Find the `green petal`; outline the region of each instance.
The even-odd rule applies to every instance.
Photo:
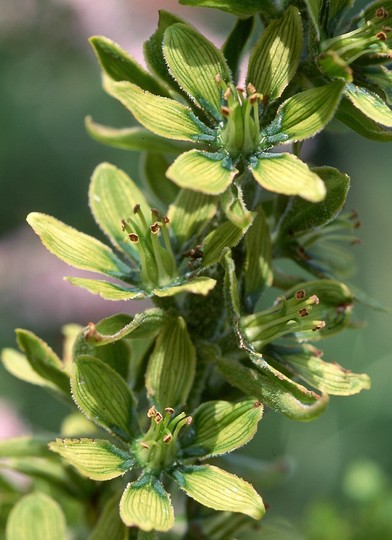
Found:
[[[254,159],[250,165],[250,169],[258,183],[264,188],[270,191],[286,195],[297,195],[311,202],[320,202],[325,196],[326,191],[324,184],[318,175],[311,171],[309,167],[294,155],[286,153],[280,154],[262,154],[259,160]]]
[[[127,485],[120,502],[120,516],[124,523],[129,527],[138,527],[144,531],[152,531],[152,530],[164,532],[172,528],[174,524],[174,514],[169,495],[166,492],[161,482],[154,478],[146,475],[138,480]]]
[[[317,39],[319,40],[320,38],[320,30],[319,23],[320,11],[322,4],[322,0],[305,0],[305,4],[309,13],[311,22],[313,23],[314,31],[315,29]]]
[[[264,504],[261,498],[254,489],[252,485],[246,482],[242,479],[217,467],[209,465],[182,468],[176,470],[173,474],[180,487],[187,495],[203,505],[218,511],[222,511],[237,512],[245,514],[257,520],[262,518],[265,512]]]
[[[354,106],[354,107],[358,109],[367,117],[378,124],[387,128],[392,128],[392,110],[378,95],[364,88],[356,86],[353,84],[348,84],[346,87],[345,94]]]
[[[117,493],[106,502],[102,510],[91,534],[89,535],[87,540],[129,540],[129,531],[125,524],[122,521],[119,514],[119,496]]]
[[[33,492],[19,500],[17,504],[12,509],[7,522],[6,533],[7,540],[66,540],[66,526],[64,514],[60,506],[53,498],[46,494],[39,492]]]
[[[267,27],[251,52],[246,80],[254,85],[257,91],[272,101],[281,95],[295,74],[298,66],[302,48],[302,27],[301,18],[297,8],[291,5],[280,19],[273,20]]]
[[[125,441],[130,441],[138,435],[138,429],[136,420],[135,399],[123,378],[109,366],[97,358],[85,355],[75,359],[71,386],[74,399],[81,411],[92,421]]]
[[[115,128],[97,123],[89,116],[85,120],[85,126],[88,133],[93,139],[106,145],[125,150],[138,151],[146,150],[152,153],[158,152],[169,153],[177,153],[184,150],[191,149],[184,143],[168,140],[140,127],[124,128]]]
[[[39,237],[47,249],[65,262],[77,268],[121,278],[129,274],[129,267],[120,260],[111,249],[96,239],[90,236],[80,232],[52,217],[44,214],[36,213],[30,213],[27,218],[27,221]]]
[[[166,215],[167,209],[179,193],[179,188],[172,182],[167,179],[166,172],[170,164],[170,160],[163,153],[156,153],[144,152],[141,157],[140,166],[141,179],[143,183],[141,187],[148,198],[150,205],[156,207],[162,215]],[[182,151],[180,150],[176,152],[177,156]]]
[[[210,233],[208,234],[203,243],[202,248],[203,252],[202,267],[205,268],[220,261],[223,253],[223,250],[228,247],[233,247],[237,245],[243,237],[247,229],[248,228],[241,228],[235,225],[232,222],[228,221],[220,225]]]
[[[194,346],[190,338],[185,322],[182,316],[169,321],[164,327],[157,339],[154,350],[150,357],[146,374],[146,385],[149,396],[159,410],[163,411],[166,406],[174,408],[185,403],[194,382],[196,362],[196,354]]]
[[[179,156],[169,168],[167,171],[167,176],[180,187],[211,195],[217,195],[223,192],[231,183],[238,170],[233,167],[229,168],[226,166],[220,154],[211,154],[197,150],[192,150]]]
[[[250,399],[235,403],[231,403],[227,401],[216,401],[206,402],[199,406],[192,416],[192,432],[194,432],[194,436],[190,442],[184,448],[186,456],[195,456],[201,459],[211,456],[221,455],[232,451],[244,445],[252,439],[256,432],[258,423],[261,419],[263,412],[263,406],[258,400]]]
[[[125,82],[116,82],[106,81],[105,88],[112,96],[116,98],[131,112],[138,122],[151,131],[156,134],[166,138],[184,141],[193,141],[204,132],[200,129],[200,123],[197,123],[190,108],[172,99],[161,97],[148,92],[131,83]]]
[[[184,283],[177,284],[171,284],[167,286],[161,288],[157,288],[153,290],[153,295],[160,297],[164,297],[173,296],[180,293],[189,292],[195,294],[199,294],[205,296],[214,288],[217,283],[215,279],[203,276],[199,276],[188,281]]]
[[[89,189],[89,204],[96,222],[107,236],[116,248],[128,254],[134,259],[138,260],[138,252],[128,240],[127,235],[122,229],[121,222],[133,214],[133,210],[136,205],[139,205],[144,215],[150,217],[151,213],[151,209],[147,203],[143,194],[129,176],[124,172],[109,163],[102,163],[95,170],[92,177]]]
[[[198,7],[215,8],[230,13],[239,17],[246,17],[266,11],[267,12],[272,11],[271,6],[264,0],[180,0],[179,4]]]
[[[218,74],[227,82],[231,77],[223,53],[195,29],[184,24],[174,24],[167,29],[164,35],[163,50],[170,72],[182,89],[186,91],[195,102],[217,119],[221,118],[222,92],[218,86],[215,79]]]
[[[343,81],[335,81],[326,85],[310,89],[295,95],[284,102],[279,109],[277,115],[280,115],[282,119],[280,130],[288,136],[290,140],[297,141],[306,139],[313,136],[323,129],[332,118],[340,101],[345,84]]]
[[[134,287],[128,287],[115,283],[110,282],[103,280],[99,280],[84,278],[66,277],[65,279],[73,285],[83,288],[93,294],[97,294],[105,299],[114,301],[129,300],[131,299],[136,300],[143,299],[149,296],[147,292],[141,289]]]
[[[388,142],[392,141],[392,130],[379,124],[360,111],[349,99],[344,97],[341,102],[336,114],[336,118],[361,135],[372,140],[383,142]]]
[[[151,337],[159,333],[160,328],[166,319],[165,312],[158,308],[153,308],[132,316],[125,314],[116,314],[102,320],[95,324],[90,323],[84,332],[84,337],[86,341],[98,346],[103,346],[116,341],[120,340],[125,337],[129,337],[136,339]]]
[[[18,437],[5,439],[0,439],[0,458],[19,457],[28,458],[35,457],[46,458],[51,456],[47,446],[50,439],[43,437],[22,436]]]
[[[32,369],[41,377],[45,379],[60,390],[62,394],[69,396],[69,378],[63,369],[63,363],[49,346],[41,339],[33,333],[27,330],[17,329],[16,331],[18,346],[25,355]]]
[[[99,62],[102,68],[109,77],[115,81],[127,81],[135,84],[144,90],[157,94],[165,96],[169,95],[167,90],[163,85],[159,83],[157,78],[148,73],[143,67],[138,64],[136,60],[127,53],[117,44],[108,38],[101,36],[93,36],[89,40],[97,56]]]
[[[209,221],[213,218],[216,213],[218,204],[217,198],[206,194],[184,189],[181,189],[176,198],[169,208],[168,213],[168,217],[170,221],[170,225],[173,231],[179,248],[183,246],[192,236],[198,236]]]
[[[223,54],[231,71],[233,80],[237,81],[243,55],[250,37],[254,29],[255,23],[255,17],[249,17],[244,20],[238,18],[235,23],[233,28],[227,37],[223,46],[222,49]]]
[[[81,438],[73,439],[70,438],[64,439],[59,438],[49,444],[49,448],[53,451],[61,455],[66,461],[72,465],[83,475],[93,480],[100,481],[109,480],[125,474],[133,466],[134,461],[128,453],[121,450],[106,440]]]

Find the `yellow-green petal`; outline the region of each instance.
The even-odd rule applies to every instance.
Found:
[[[254,159],[250,165],[250,169],[257,182],[264,188],[270,191],[290,196],[297,195],[311,202],[319,202],[325,197],[326,191],[324,184],[319,176],[310,170],[307,165],[294,155],[286,153],[280,154],[264,154],[258,160]]]
[[[180,187],[211,195],[217,195],[223,192],[230,185],[238,171],[236,168],[228,166],[223,159],[221,154],[212,154],[197,150],[192,150],[179,156],[169,168],[167,171],[167,176]]]
[[[218,511],[240,512],[258,520],[262,518],[265,512],[264,504],[261,497],[255,490],[252,485],[242,479],[215,466],[207,465],[195,466],[177,469],[173,474],[180,487],[187,495],[203,505]]]
[[[125,474],[133,465],[134,461],[128,453],[118,448],[105,439],[71,438],[61,439],[59,438],[49,444],[50,450],[59,454],[69,463],[75,467],[81,474],[93,480],[100,481],[109,480]]]
[[[173,296],[180,293],[187,292],[195,294],[199,294],[205,296],[214,288],[217,283],[215,279],[204,276],[200,276],[191,279],[183,283],[175,284],[170,284],[167,286],[161,288],[157,288],[152,291],[154,295],[160,297],[164,297]]]
[[[161,482],[154,478],[145,476],[135,482],[129,483],[124,492],[120,502],[120,516],[124,523],[129,527],[138,527],[144,531],[157,531],[164,532],[170,530],[174,524],[174,512],[171,504],[170,497],[166,492]]]
[[[392,110],[378,95],[364,88],[356,86],[353,84],[347,84],[345,90],[345,94],[354,106],[355,108],[360,110],[363,114],[378,124],[387,128],[392,128]]]
[[[83,288],[93,294],[96,294],[107,300],[117,301],[126,300],[137,300],[146,298],[148,295],[145,291],[136,287],[129,287],[103,280],[99,280],[86,278],[66,277],[65,280],[75,286]]]

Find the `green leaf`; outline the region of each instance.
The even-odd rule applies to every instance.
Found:
[[[261,204],[257,208],[256,216],[245,238],[246,244],[245,275],[245,293],[248,295],[259,295],[265,286],[271,286],[273,278],[272,263],[272,250],[269,226],[268,222]]]
[[[303,33],[300,15],[296,7],[290,6],[280,19],[274,20],[269,24],[251,51],[246,81],[254,85],[256,90],[271,101],[281,96],[283,92],[295,74],[298,66],[302,48],[302,39]]]
[[[235,24],[222,47],[222,51],[231,72],[233,81],[237,81],[241,62],[245,47],[252,33],[255,23],[255,17],[250,17],[243,20],[239,18],[235,23]]]
[[[28,215],[27,221],[39,237],[47,249],[59,258],[70,265],[83,270],[86,270],[120,278],[129,274],[129,267],[119,259],[111,249],[96,239],[90,236],[80,232],[50,216],[34,212]]]
[[[336,118],[361,135],[369,139],[381,142],[388,142],[392,141],[392,130],[377,123],[362,112],[347,98],[343,98],[337,111]]]
[[[266,0],[180,0],[179,4],[198,7],[202,7],[219,9],[223,11],[228,12],[239,17],[246,17],[262,12],[269,11],[271,8]]]
[[[294,155],[286,153],[272,153],[270,154],[261,154],[259,159],[253,158],[250,165],[250,169],[257,182],[264,188],[270,191],[286,195],[297,195],[311,202],[320,202],[325,196],[326,191],[324,184],[319,176],[313,172],[307,165]]]
[[[117,493],[107,501],[100,514],[97,522],[91,534],[89,535],[87,540],[129,540],[129,530],[120,518],[119,511],[119,497]]]
[[[9,516],[6,529],[6,536],[7,540],[47,540],[66,540],[66,526],[64,514],[60,506],[53,498],[46,494],[39,492],[35,492],[23,497],[13,508]]]
[[[290,140],[295,141],[303,140],[313,136],[323,129],[332,118],[339,104],[345,84],[343,81],[338,80],[327,84],[301,92],[286,100],[279,109],[277,115],[281,115],[282,121],[280,130],[288,136]]]
[[[291,366],[295,375],[299,376],[307,383],[315,388],[331,395],[336,395],[347,396],[356,394],[365,389],[369,389],[371,385],[369,376],[365,374],[357,374],[347,370],[335,362],[331,363],[321,360],[321,352],[311,345],[305,344],[299,347],[272,349],[272,356],[278,360],[282,360],[284,364]]]
[[[222,159],[223,155],[216,153],[209,153],[195,149],[188,152],[181,154],[167,170],[167,176],[180,187],[211,195],[217,195],[223,192],[231,183],[238,171],[234,166],[228,167]]]
[[[139,260],[138,252],[132,243],[128,241],[127,233],[122,230],[122,220],[126,220],[130,216],[134,214],[134,207],[140,204],[140,208],[144,215],[150,217],[151,210],[145,199],[143,194],[136,185],[134,181],[123,171],[108,163],[102,163],[95,170],[92,177],[89,189],[89,204],[95,220],[102,230],[117,249],[127,254],[134,260]]]
[[[320,167],[311,169],[324,181],[326,189],[326,195],[324,200],[318,203],[310,203],[300,198],[296,198],[290,201],[280,223],[280,229],[279,233],[283,242],[289,240],[288,235],[292,235],[315,229],[324,226],[334,220],[340,212],[345,204],[350,184],[350,179],[347,175],[332,167]]]
[[[181,189],[173,203],[169,206],[168,217],[177,242],[178,248],[182,248],[186,242],[194,236],[198,236],[215,215],[217,211],[218,202],[217,198],[206,194],[184,189]]]
[[[181,316],[169,321],[163,328],[157,339],[154,350],[150,357],[146,374],[146,386],[150,399],[156,404],[158,409],[163,411],[166,406],[174,408],[185,403],[194,382],[196,362],[196,352],[187,330],[185,322]]]
[[[243,513],[253,518],[258,520],[262,518],[265,512],[263,501],[251,485],[240,478],[217,467],[209,465],[204,465],[200,466],[184,467],[181,469],[176,469],[173,474],[180,487],[187,495],[203,505],[218,511],[226,511]]]
[[[138,431],[135,408],[135,399],[123,378],[109,366],[97,358],[85,355],[75,359],[71,385],[74,399],[81,411],[93,422],[127,442],[133,439],[138,435]]]
[[[161,482],[152,476],[144,475],[138,480],[127,485],[120,502],[120,516],[124,523],[129,527],[135,526],[147,532],[152,530],[164,532],[172,528],[174,524],[174,514],[169,495],[166,492]]]
[[[163,45],[163,52],[171,74],[181,87],[200,107],[208,112],[216,119],[222,118],[221,108],[222,102],[221,90],[216,83],[216,76],[220,75],[225,82],[230,80],[229,70],[222,52],[201,34],[191,27],[184,24],[173,24],[165,31]]]
[[[90,323],[84,331],[84,336],[87,341],[97,346],[102,346],[120,340],[125,337],[130,337],[134,339],[154,337],[158,334],[162,325],[166,319],[165,312],[158,308],[153,308],[132,316],[125,314],[116,314],[103,319],[96,324]]]
[[[195,141],[198,135],[203,134],[199,120],[197,123],[190,108],[172,99],[161,97],[148,92],[144,91],[134,84],[126,82],[120,82],[114,83],[106,80],[105,87],[109,94],[118,99],[133,115],[139,123],[157,135],[171,139],[183,141]]]
[[[108,441],[103,439],[71,438],[61,439],[59,438],[49,444],[50,450],[59,454],[69,463],[75,467],[81,474],[93,480],[100,481],[109,480],[125,474],[134,464],[134,460],[130,454],[116,447]]]
[[[63,363],[49,346],[41,339],[33,333],[27,330],[17,329],[16,333],[18,345],[21,350],[25,355],[32,369],[41,377],[48,381],[64,394],[68,397],[70,388],[69,377],[63,370]]]
[[[85,126],[88,133],[93,139],[106,145],[125,150],[138,151],[148,151],[151,153],[161,152],[165,153],[177,153],[189,149],[189,145],[183,143],[165,139],[141,127],[121,128],[114,128],[94,122],[89,115],[85,120]]]
[[[151,71],[160,77],[167,84],[176,91],[180,93],[180,89],[177,83],[170,74],[163,54],[163,39],[165,31],[173,24],[180,23],[186,24],[186,22],[175,14],[164,10],[159,10],[159,14],[158,27],[156,31],[144,44],[144,54],[147,64]]]
[[[354,106],[355,108],[360,110],[363,114],[376,123],[386,128],[392,128],[392,110],[378,95],[364,88],[356,86],[353,84],[346,85],[345,94]]]
[[[199,406],[192,416],[192,431],[194,435],[190,442],[184,448],[186,456],[194,456],[200,459],[223,454],[230,452],[244,445],[250,441],[256,433],[258,423],[261,419],[263,412],[263,407],[261,403],[253,399],[249,399],[235,403],[231,403],[227,401],[214,401],[206,402]]]
[[[220,261],[221,259],[224,248],[229,247],[233,247],[238,244],[247,230],[236,226],[231,221],[226,221],[213,230],[212,232],[208,234],[203,243],[203,250],[202,267],[205,268]]]
[[[144,90],[163,96],[168,96],[169,94],[166,88],[153,76],[137,63],[138,62],[127,53],[117,44],[108,38],[101,36],[93,36],[89,40],[97,56],[99,62],[102,68],[109,77],[115,81],[127,81],[135,84]]]
[[[110,282],[103,280],[99,280],[84,278],[66,277],[65,280],[76,286],[83,288],[93,294],[97,294],[105,299],[115,301],[134,299],[132,300],[138,300],[143,299],[150,295],[142,289],[135,287],[128,287],[115,283]]]
[[[329,399],[327,394],[318,395],[308,390],[303,386],[291,380],[280,372],[267,364],[262,356],[249,352],[256,366],[244,365],[237,361],[222,357],[218,361],[218,367],[225,378],[230,384],[239,389],[246,395],[255,397],[274,410],[283,414],[289,418],[299,421],[309,421],[318,417],[324,410],[328,404]]]
[[[17,457],[49,457],[50,453],[47,446],[51,438],[43,437],[21,436],[23,437],[18,437],[0,440],[0,458]]]

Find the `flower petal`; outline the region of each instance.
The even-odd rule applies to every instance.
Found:
[[[353,84],[346,85],[345,94],[354,106],[355,108],[360,110],[363,114],[378,124],[387,128],[392,128],[392,110],[378,95],[364,88],[356,86]]]
[[[128,287],[115,283],[104,280],[99,280],[86,278],[70,277],[66,277],[65,280],[76,286],[83,288],[93,294],[97,294],[105,299],[114,301],[129,300],[136,300],[143,299],[149,296],[148,292],[136,287]]]
[[[191,279],[185,282],[177,284],[170,284],[167,286],[161,288],[157,288],[153,290],[153,294],[158,297],[166,297],[173,296],[177,294],[185,292],[189,292],[195,294],[199,294],[205,296],[214,288],[217,283],[215,279],[204,276],[200,276]]]
[[[174,514],[169,495],[166,492],[161,482],[155,478],[145,475],[135,482],[129,483],[124,492],[120,502],[120,516],[124,523],[129,527],[138,527],[144,531],[167,531],[173,527],[174,523]]]
[[[156,134],[166,138],[185,141],[195,141],[198,135],[202,135],[201,122],[196,120],[190,108],[172,99],[154,95],[129,82],[113,82],[106,79],[105,87],[109,94],[116,98],[131,112],[138,122],[151,131]]]
[[[220,75],[225,82],[231,78],[225,58],[220,50],[195,29],[184,24],[174,24],[169,27],[164,34],[163,51],[170,71],[173,77],[198,105],[212,115],[217,120],[221,119],[222,92],[216,82],[216,76]]]
[[[254,159],[250,165],[250,169],[258,183],[267,190],[286,195],[298,195],[307,200],[314,202],[322,201],[326,192],[324,184],[318,175],[311,171],[309,167],[294,155],[286,153],[281,154],[262,154],[258,160]]]
[[[260,496],[255,490],[252,485],[242,479],[215,466],[208,465],[185,467],[181,469],[176,469],[173,474],[180,487],[187,495],[203,505],[218,511],[240,512],[258,520],[262,518],[265,512],[264,504]]]
[[[49,448],[53,451],[61,455],[64,459],[75,467],[82,474],[93,480],[102,481],[109,480],[125,474],[134,464],[134,460],[131,455],[115,446],[105,439],[72,438],[66,439],[59,438],[49,444]]]
[[[246,80],[254,85],[257,91],[267,97],[271,101],[281,96],[284,90],[293,77],[298,66],[302,48],[302,37],[303,33],[301,19],[298,9],[291,5],[280,19],[273,20],[267,27],[251,52]]]
[[[208,153],[197,150],[192,150],[179,156],[169,168],[167,171],[167,176],[180,187],[189,189],[207,194],[214,195],[222,193],[231,183],[238,171],[235,167],[226,165],[223,155],[218,153]]]

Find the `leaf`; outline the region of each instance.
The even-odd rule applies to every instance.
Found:
[[[252,439],[256,432],[258,423],[261,419],[263,412],[263,406],[258,400],[250,399],[235,403],[231,403],[227,401],[214,401],[206,402],[199,406],[193,414],[191,428],[194,435],[189,443],[184,448],[185,456],[194,456],[200,459],[223,454],[230,452],[244,445]]]
[[[361,135],[369,139],[381,142],[388,142],[392,141],[392,130],[385,127],[377,123],[359,110],[353,104],[349,99],[344,97],[340,103],[340,105],[336,113],[336,118]]]
[[[88,115],[85,120],[85,126],[88,133],[93,139],[106,145],[125,150],[138,151],[148,151],[151,153],[161,152],[174,154],[191,148],[183,143],[165,139],[144,128],[139,127],[123,128],[115,128],[97,123]]]
[[[279,234],[283,243],[288,240],[287,235],[297,234],[323,226],[329,223],[335,219],[342,209],[345,203],[350,185],[350,179],[347,175],[332,167],[319,167],[311,169],[323,180],[326,190],[326,195],[323,201],[316,203],[310,203],[300,198],[295,198],[290,201],[281,221]]]
[[[78,406],[87,418],[128,443],[138,435],[138,429],[135,408],[135,400],[124,379],[109,366],[96,358],[86,355],[75,358],[71,384],[73,396]]]
[[[120,502],[120,516],[124,523],[129,527],[135,526],[147,532],[152,530],[164,532],[172,528],[174,524],[174,514],[169,495],[166,492],[161,482],[152,476],[146,474],[134,482],[128,484],[124,492]]]
[[[216,76],[220,75],[225,82],[230,80],[229,70],[222,52],[201,34],[188,25],[178,23],[168,27],[164,34],[163,47],[163,52],[171,74],[181,87],[200,107],[208,112],[216,119],[222,119],[221,107],[222,103],[221,91],[216,82]]]
[[[115,283],[110,282],[103,280],[99,280],[84,278],[66,277],[65,280],[76,286],[83,288],[93,294],[97,294],[103,298],[109,300],[117,301],[124,300],[131,300],[129,299],[138,300],[143,299],[150,295],[142,289],[135,287],[128,287]]]
[[[176,184],[180,187],[211,195],[217,195],[223,192],[231,183],[238,170],[233,166],[226,166],[222,155],[218,153],[209,153],[195,149],[188,152],[181,154],[167,170],[167,176]]]
[[[59,258],[70,265],[80,269],[99,273],[120,278],[129,275],[129,267],[119,259],[111,249],[96,239],[90,236],[80,232],[50,216],[34,212],[28,215],[27,221],[39,237],[47,249]]]
[[[131,83],[125,82],[120,82],[114,83],[106,80],[105,87],[109,94],[118,99],[133,115],[139,123],[157,135],[171,139],[183,141],[193,141],[197,140],[197,136],[203,134],[199,121],[194,120],[192,110],[188,107],[172,99],[158,96],[142,90],[137,86]]]
[[[51,383],[64,394],[68,397],[70,388],[69,377],[63,370],[63,363],[49,346],[41,339],[33,333],[27,330],[17,329],[16,333],[18,345],[21,350],[25,355],[31,367],[38,375]]]
[[[348,84],[346,87],[345,94],[354,106],[355,108],[359,110],[372,121],[386,128],[392,128],[392,110],[378,95],[364,88],[356,86],[353,84]]]
[[[251,51],[246,79],[248,83],[253,84],[258,92],[272,101],[281,96],[283,92],[295,74],[298,66],[302,48],[302,41],[303,33],[300,15],[296,7],[290,6],[285,12],[282,18],[271,21]]]
[[[294,155],[286,153],[277,153],[265,154],[260,155],[259,159],[253,158],[250,165],[250,169],[257,182],[264,188],[270,191],[286,195],[297,195],[311,202],[320,202],[325,196],[326,191],[324,184],[319,176],[313,172],[307,165]]]
[[[185,404],[194,381],[196,362],[196,352],[187,330],[183,317],[177,317],[169,321],[163,328],[158,337],[153,351],[150,357],[146,373],[146,384],[148,395],[160,411],[168,407],[176,408],[180,405]]]
[[[117,493],[107,501],[100,514],[97,522],[91,534],[89,535],[87,540],[129,540],[129,530],[120,518],[119,511],[119,497]]]
[[[75,467],[81,474],[93,480],[100,481],[109,480],[125,474],[134,464],[134,460],[130,454],[118,448],[106,440],[98,439],[76,438],[70,438],[62,439],[58,438],[49,444],[50,450],[59,454],[69,463]]]
[[[103,319],[96,324],[90,323],[84,331],[84,338],[96,346],[102,346],[120,340],[125,337],[130,337],[134,339],[153,337],[158,334],[162,325],[166,319],[165,312],[158,308],[152,308],[132,316],[125,314],[116,314]]]
[[[187,495],[203,505],[218,511],[241,512],[257,520],[262,518],[265,512],[263,501],[251,485],[240,478],[217,467],[209,465],[204,465],[200,466],[192,466],[175,469],[173,475],[180,487]]]
[[[53,498],[46,494],[39,492],[33,492],[19,500],[12,510],[9,516],[6,529],[6,536],[7,540],[47,540],[66,540],[66,526],[64,514],[60,506]]]
[[[339,104],[345,84],[342,80],[337,80],[328,84],[301,92],[286,100],[279,108],[277,114],[281,116],[282,120],[280,130],[289,137],[290,141],[298,141],[306,139],[313,136],[323,129],[332,118]]]
[[[170,221],[170,225],[174,233],[178,248],[182,248],[186,242],[194,236],[198,236],[201,232],[215,215],[217,211],[218,201],[216,197],[185,189],[181,189],[174,201],[170,206],[168,212],[168,217]]]
[[[134,260],[139,261],[138,251],[132,243],[128,241],[127,233],[122,230],[122,220],[126,220],[129,216],[133,216],[135,206],[140,204],[140,209],[149,220],[151,214],[151,210],[145,199],[143,194],[136,185],[134,181],[123,171],[108,163],[101,163],[95,170],[92,177],[89,189],[89,204],[95,220],[102,230],[117,249],[127,254]]]
[[[115,81],[127,81],[135,84],[144,90],[163,96],[168,96],[169,94],[166,88],[159,82],[157,78],[148,73],[143,67],[138,64],[136,60],[127,53],[117,44],[108,38],[101,36],[92,36],[89,40],[101,66],[108,76]]]
[[[222,51],[231,72],[233,81],[237,81],[242,58],[246,45],[255,26],[255,17],[250,17],[243,20],[238,18],[233,28],[225,41],[224,45],[222,47]]]
[[[265,0],[180,0],[179,4],[198,7],[215,8],[230,13],[239,17],[246,17],[262,12],[268,12],[271,8]]]
[[[245,238],[246,244],[245,275],[245,293],[248,295],[259,295],[265,286],[271,286],[273,278],[272,261],[272,250],[270,232],[268,222],[261,204],[257,208],[256,216]]]

